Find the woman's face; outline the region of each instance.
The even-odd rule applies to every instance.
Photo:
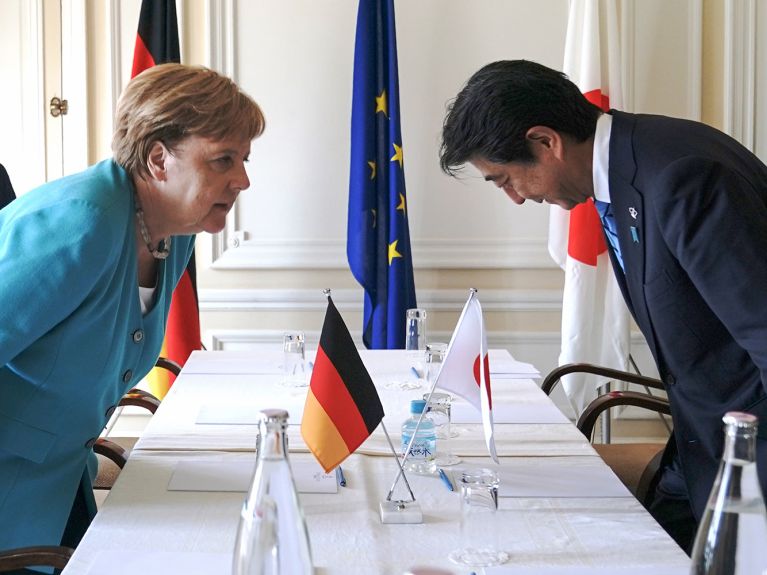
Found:
[[[173,234],[190,234],[202,232],[217,233],[224,229],[226,216],[233,206],[240,192],[249,187],[250,182],[244,166],[250,155],[250,140],[233,139],[213,140],[197,136],[190,136],[178,144],[171,153],[166,151],[165,162],[165,180],[162,184],[164,200],[168,207],[167,217]]]

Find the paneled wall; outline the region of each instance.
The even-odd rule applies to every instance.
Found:
[[[329,287],[356,340],[360,341],[363,292],[349,273],[345,252],[352,69],[357,0],[198,0],[179,2],[184,61],[207,64],[231,76],[265,108],[268,131],[253,144],[249,173],[252,188],[242,194],[222,234],[199,237],[197,259],[203,337],[209,349],[228,349],[277,344],[284,329],[305,329],[310,346],[317,340],[324,312],[323,288]],[[459,179],[447,178],[438,168],[438,147],[445,106],[471,74],[484,64],[497,59],[525,58],[561,68],[567,19],[568,0],[396,0],[402,128],[409,216],[418,302],[429,311],[429,340],[447,341],[470,287],[478,288],[485,312],[490,346],[508,348],[516,357],[537,364],[544,372],[557,364],[563,275],[547,255],[548,207],[536,205],[517,206],[470,169]],[[624,0],[620,6],[627,109],[698,118],[700,114],[702,0]],[[112,33],[111,84],[116,95],[127,80],[139,0],[110,3],[106,16]],[[640,334],[634,334],[634,350],[640,365],[649,372],[651,363]]]
[[[252,183],[231,214],[225,233],[199,236],[197,259],[203,335],[208,348],[221,349],[277,344],[284,329],[305,329],[310,345],[318,336],[324,311],[323,288],[332,287],[337,304],[359,342],[363,293],[349,273],[345,258],[345,240],[353,47],[357,0],[179,0],[183,61],[209,65],[231,76],[263,106],[267,117],[267,133],[254,143],[249,168]],[[474,70],[495,59],[527,58],[558,68],[562,64],[568,1],[564,0],[396,0],[403,140],[413,258],[419,303],[429,311],[430,340],[447,340],[470,287],[477,287],[486,313],[490,346],[509,348],[516,357],[536,363],[544,372],[557,363],[563,274],[547,256],[548,208],[536,205],[516,206],[469,169],[461,179],[450,179],[438,170],[437,153],[444,107]],[[757,146],[765,146],[764,98],[755,98],[755,89],[764,90],[764,75],[748,59],[750,44],[740,44],[739,30],[752,31],[755,62],[765,63],[765,44],[755,30],[767,27],[764,6],[753,0],[621,0],[620,5],[626,110],[677,115],[727,124],[727,110],[744,108],[722,96],[726,82],[746,101],[751,96]],[[128,80],[140,0],[61,0],[69,54],[84,42],[87,53],[87,148],[89,163],[108,156],[112,114],[117,95]],[[0,9],[1,54],[3,70],[20,77],[19,90],[3,90],[3,124],[28,135],[18,124],[18,111],[38,87],[34,46],[41,29],[44,0],[4,0]],[[7,132],[0,150],[19,165],[34,165],[32,155],[25,159]],[[640,336],[634,335],[634,350],[641,366],[649,370],[650,362]],[[752,91],[735,71],[746,69],[756,77]],[[73,77],[86,78],[82,65]]]
[[[198,256],[204,333],[210,346],[224,349],[277,342],[283,328],[304,329],[310,342],[319,335],[324,307],[321,289],[329,286],[355,337],[360,333],[362,292],[349,273],[344,254],[349,156],[349,124],[356,1],[350,0],[327,2],[254,0],[216,4],[218,27],[211,32],[218,45],[219,64],[265,107],[268,130],[254,145],[250,171],[252,188],[243,195],[224,234],[211,240],[201,239]],[[418,2],[396,2],[403,140],[411,235],[419,304],[429,311],[430,340],[447,340],[470,287],[477,287],[487,318],[490,345],[508,348],[516,356],[546,370],[557,364],[563,275],[547,255],[548,208],[536,205],[516,206],[469,169],[460,180],[446,177],[436,165],[440,131],[446,105],[470,75],[484,64],[497,59],[527,58],[555,67],[562,66],[568,1],[529,2],[524,0],[422,0]],[[622,2],[624,69],[629,109],[699,118],[700,114],[702,5],[695,1],[644,0]],[[652,370],[640,335],[634,337],[637,358],[645,369]]]

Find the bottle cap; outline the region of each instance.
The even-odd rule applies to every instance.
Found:
[[[410,409],[411,414],[418,414],[424,411],[426,406],[426,401],[422,399],[411,400]]]
[[[731,411],[732,412],[727,412],[723,418],[723,422],[728,426],[734,426],[738,428],[754,428],[758,426],[758,419],[755,415],[743,412]]]

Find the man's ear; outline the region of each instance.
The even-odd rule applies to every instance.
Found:
[[[536,158],[541,154],[552,154],[560,160],[563,156],[563,140],[561,134],[557,131],[546,126],[537,125],[529,128],[525,135],[531,151]]]
[[[152,145],[147,157],[147,166],[150,176],[159,181],[164,181],[166,178],[166,161],[169,155],[169,151],[165,145],[160,141],[156,141]]]

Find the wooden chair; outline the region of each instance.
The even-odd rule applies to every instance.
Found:
[[[665,444],[657,443],[610,443],[592,445],[597,452],[641,503],[646,504],[653,491]],[[643,408],[671,416],[668,399],[648,393],[629,391],[611,391],[599,396],[586,407],[575,424],[578,428],[591,442],[594,428],[600,416],[612,407],[629,405]],[[660,390],[665,390],[663,382],[658,379],[590,364],[581,363],[564,365],[554,369],[547,375],[542,384],[543,391],[548,395],[564,375],[572,373],[586,373],[603,376],[615,381],[622,381]]]
[[[6,573],[12,571],[19,571],[31,567],[52,567],[58,570],[63,570],[72,554],[74,550],[68,547],[58,546],[38,546],[13,549],[0,552],[0,573]]]
[[[97,476],[93,483],[93,488],[101,490],[111,489],[117,478],[138,438],[134,437],[111,437],[107,438],[99,438],[94,445],[93,448],[99,459],[99,467]],[[150,393],[146,391],[134,388],[124,395],[118,406],[134,406],[141,407],[154,414],[160,404],[160,400]],[[181,367],[177,362],[161,357],[156,362],[156,366],[167,370],[177,376],[181,372]]]

